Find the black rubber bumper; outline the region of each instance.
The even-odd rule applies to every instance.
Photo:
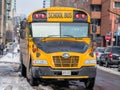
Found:
[[[40,78],[42,76],[64,76],[62,74],[62,70],[59,70],[53,69],[49,67],[32,67],[32,72],[34,73],[32,73],[34,78]],[[96,67],[83,67],[79,69],[72,69],[71,72],[71,76],[88,76],[90,78],[94,78],[96,75]]]
[[[32,67],[32,73],[34,78],[40,78],[42,76],[62,76],[62,70],[59,70],[53,69],[49,67]],[[94,78],[96,75],[96,67],[83,67],[79,69],[72,69],[71,72],[71,76],[88,76],[90,78]]]

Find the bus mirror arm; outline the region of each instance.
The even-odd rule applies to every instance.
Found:
[[[96,42],[92,42],[92,52],[93,50],[93,53],[97,46],[97,43]]]
[[[92,49],[90,54],[89,55],[93,57],[94,57],[94,52],[97,46],[96,42],[92,42]]]
[[[96,41],[95,43],[94,41],[92,44],[92,50],[94,51],[96,49],[97,45]]]

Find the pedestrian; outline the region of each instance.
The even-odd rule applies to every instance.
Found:
[[[0,46],[0,55],[2,55],[1,43]]]
[[[3,55],[4,46],[3,42],[0,46],[0,54]]]

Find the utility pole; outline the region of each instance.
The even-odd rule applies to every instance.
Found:
[[[113,41],[112,41],[114,34],[113,30],[114,28],[115,15],[119,16],[119,18],[117,19],[120,19],[120,14],[119,14],[108,9],[108,13],[109,12],[113,14],[112,17],[113,15],[112,21],[112,25],[111,38],[111,45],[113,45]],[[117,36],[116,35],[116,40],[117,40]],[[117,21],[120,23],[119,21],[120,21],[120,20],[119,20]],[[116,42],[117,42],[117,41],[116,41]]]

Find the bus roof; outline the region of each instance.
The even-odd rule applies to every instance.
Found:
[[[85,12],[90,19],[90,15],[87,13],[88,12],[84,10],[79,8],[78,10],[78,8],[68,7],[49,7],[47,8],[41,8],[32,12],[32,13],[30,13],[27,19],[28,22],[32,22],[32,18],[33,12],[34,13],[38,11],[46,10],[51,11],[55,10],[56,11],[71,11],[76,10]],[[87,21],[90,22],[90,20]]]

